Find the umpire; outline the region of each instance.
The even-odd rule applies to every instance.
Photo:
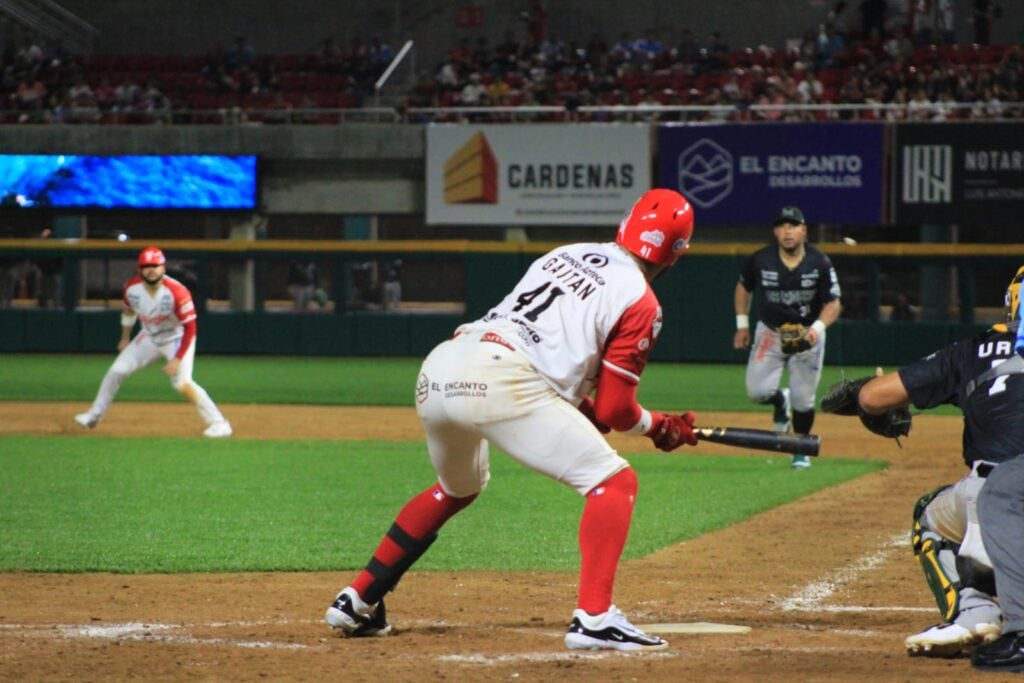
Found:
[[[794,206],[783,207],[773,223],[774,243],[757,251],[746,261],[735,289],[734,302],[737,329],[732,343],[736,350],[751,347],[749,314],[753,292],[758,291],[758,320],[746,370],[746,392],[753,401],[774,406],[773,422],[776,431],[809,434],[814,422],[815,397],[824,359],[825,329],[839,318],[841,309],[839,285],[835,270],[827,256],[806,241],[807,228],[802,211]],[[795,468],[810,467],[808,456],[793,455],[791,464]],[[783,370],[789,366],[789,388],[780,388]],[[782,334],[791,330],[794,337],[784,344]]]

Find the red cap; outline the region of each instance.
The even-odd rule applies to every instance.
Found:
[[[163,253],[158,247],[150,246],[142,250],[139,255],[138,262],[138,266],[153,265],[166,265],[166,259]]]

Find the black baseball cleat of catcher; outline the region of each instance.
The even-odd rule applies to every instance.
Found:
[[[1014,672],[1024,672],[1024,631],[1006,633],[994,641],[980,645],[974,648],[971,657],[971,662],[973,667],[980,670]]]
[[[597,615],[590,615],[580,609],[573,610],[573,618],[565,638],[565,644],[568,649],[580,649],[595,650],[608,649],[630,651],[662,650],[668,645],[665,640],[657,636],[648,635],[630,623],[622,612],[612,604],[607,612]]]
[[[353,588],[347,587],[340,592],[325,614],[325,621],[333,628],[341,630],[347,637],[366,637],[387,636],[391,631],[391,626],[386,619],[386,611],[383,599],[375,605],[370,605],[364,602]]]

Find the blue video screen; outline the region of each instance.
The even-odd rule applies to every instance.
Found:
[[[63,155],[9,155],[0,155],[0,208],[134,209],[251,210],[257,207],[257,157],[252,155],[233,156],[213,155],[135,155],[113,156]]]

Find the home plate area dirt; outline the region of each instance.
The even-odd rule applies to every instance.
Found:
[[[386,638],[345,639],[334,636],[322,621],[324,608],[353,572],[148,575],[0,573],[0,678],[22,680],[74,679],[219,680],[466,681],[587,679],[593,681],[937,681],[998,676],[975,674],[966,659],[942,660],[907,657],[902,639],[937,621],[938,614],[909,546],[909,523],[914,502],[921,494],[962,476],[959,417],[919,415],[903,448],[866,432],[855,419],[819,415],[814,431],[823,435],[822,458],[873,457],[890,461],[888,469],[819,492],[724,529],[621,565],[614,600],[636,624],[674,625],[667,650],[641,654],[568,652],[561,643],[576,597],[574,572],[411,572],[387,601],[394,633]],[[224,405],[239,438],[421,438],[411,409]],[[198,435],[199,426],[189,405],[118,403],[103,424],[103,434]],[[0,404],[0,434],[54,434],[75,432],[70,417],[85,406],[71,403]],[[766,413],[701,414],[702,423],[759,427]],[[644,449],[646,440],[614,438],[612,442],[625,453]],[[747,452],[702,442],[696,452],[741,455]],[[371,425],[388,425],[386,434],[373,432]],[[788,468],[788,458],[778,457],[778,466]]]

